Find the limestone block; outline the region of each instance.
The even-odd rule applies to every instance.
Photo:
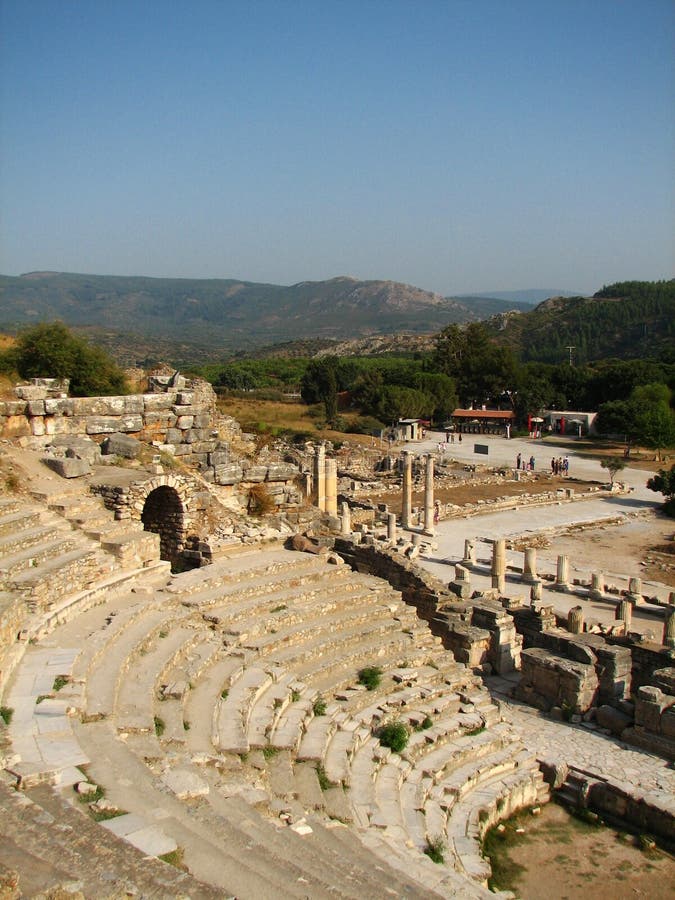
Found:
[[[44,400],[47,396],[48,391],[46,387],[47,386],[31,384],[32,385],[19,385],[15,387],[14,392],[17,398],[21,400],[31,401]]]
[[[184,405],[182,406],[177,404],[172,407],[172,411],[178,416],[189,416],[192,418],[204,411],[201,407],[193,405]]]
[[[177,394],[174,392],[166,393],[147,393],[142,395],[143,405],[146,412],[150,411],[169,410],[175,405]]]
[[[147,412],[144,413],[143,419],[146,427],[161,426],[165,428],[171,427],[175,424],[176,416],[168,409],[166,410],[162,410]]]
[[[48,466],[59,475],[66,478],[80,477],[91,473],[91,468],[89,464],[86,460],[75,458],[46,458],[45,461]]]
[[[601,728],[606,728],[614,735],[619,736],[625,728],[629,727],[632,723],[631,718],[613,707],[604,705],[597,708],[596,713],[596,721]]]
[[[46,428],[45,421],[44,417],[35,417],[30,419],[30,425],[31,431],[34,436],[44,436],[46,433]]]
[[[635,705],[635,722],[636,726],[641,726],[647,730],[659,734],[661,721],[661,714],[664,703],[664,696],[661,690],[652,686],[643,686],[638,689]]]
[[[275,464],[268,466],[267,472],[267,480],[271,482],[274,481],[288,481],[293,479],[298,475],[299,471],[298,467],[292,464]]]
[[[243,480],[248,482],[257,483],[264,482],[267,474],[267,466],[261,465],[248,465],[243,472]]]
[[[56,415],[73,416],[73,398],[47,398],[45,401],[45,410],[46,414]]]
[[[227,465],[219,465],[214,467],[215,483],[223,485],[230,485],[238,483],[242,480],[243,472],[241,466],[232,464]]]
[[[188,445],[192,448],[192,452],[196,454],[202,455],[206,454],[210,456],[215,447],[215,441],[201,441],[194,443]]]
[[[8,417],[17,416],[22,416],[26,414],[28,407],[27,402],[21,400],[13,401],[4,401],[0,402],[0,414]]]
[[[181,415],[179,414],[177,418],[176,424],[176,428],[181,430],[185,430],[190,429],[193,425],[194,418],[193,415]],[[180,408],[178,407],[174,407],[174,411]]]
[[[225,465],[229,463],[229,450],[218,449],[209,453],[209,464],[212,466]]]
[[[92,416],[122,416],[142,413],[144,408],[142,395],[130,395],[126,396],[98,397],[73,398],[73,411],[75,415]]]
[[[194,398],[194,392],[190,391],[186,391],[180,390],[177,395],[176,402],[179,405],[192,405]]]
[[[104,439],[102,443],[102,449],[105,454],[119,456],[128,459],[135,459],[141,454],[142,445],[138,440],[125,434],[119,433],[113,433]]]
[[[180,429],[173,427],[167,428],[166,439],[166,443],[177,444],[182,442],[183,433]]]
[[[45,400],[33,400],[28,402],[28,414],[31,416],[44,416],[46,411],[45,406]]]
[[[191,454],[191,447],[186,444],[179,443],[173,445],[173,454],[176,456],[187,456]]]
[[[87,461],[92,465],[100,464],[101,460],[101,454],[99,445],[90,438],[80,435],[56,435],[49,444],[56,450],[58,455],[74,456]]]
[[[9,438],[27,436],[31,435],[31,428],[28,419],[23,415],[8,415],[4,422],[2,432],[3,437]]]
[[[671,705],[664,710],[661,716],[660,727],[661,734],[671,740],[675,740],[675,705]]]
[[[204,428],[208,429],[212,427],[212,418],[210,414],[203,412],[195,414],[195,427]]]
[[[87,417],[86,434],[96,434],[120,432],[140,432],[143,427],[142,417],[138,415],[108,416],[99,415]]]

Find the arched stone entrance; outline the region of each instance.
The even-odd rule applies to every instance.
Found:
[[[141,515],[141,520],[145,530],[158,534],[160,538],[160,553],[161,559],[170,561],[173,570],[180,568],[180,560],[185,540],[185,510],[179,493],[175,488],[167,485],[161,485],[150,491],[145,500]]]

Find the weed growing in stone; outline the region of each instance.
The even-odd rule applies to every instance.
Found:
[[[299,691],[295,689],[291,691],[291,701],[293,702],[297,702],[299,701],[301,696],[300,691]]]
[[[0,706],[0,717],[4,721],[5,725],[9,725],[11,721],[14,711],[12,707],[4,706]]]
[[[313,706],[313,714],[316,716],[324,716],[326,713],[327,705],[325,700],[319,695],[314,701]]]
[[[425,730],[429,728],[433,725],[433,720],[427,715],[423,720],[423,721],[414,726],[414,731],[419,732]]]
[[[183,847],[177,847],[176,849],[165,854],[161,854],[158,858],[163,861],[175,867],[184,871],[188,871],[183,861],[184,851]]]
[[[432,838],[427,838],[427,843],[424,852],[435,864],[444,864],[444,854],[446,847],[444,840],[440,835],[438,835]]]
[[[483,724],[463,732],[467,736],[474,736],[482,733],[485,729],[485,725]]]
[[[262,748],[263,757],[267,760],[274,758],[278,753],[278,748],[271,746],[266,746]]]
[[[337,786],[335,782],[331,781],[326,774],[323,764],[318,763],[316,767],[317,778],[322,791],[326,791],[330,788]]]
[[[399,754],[406,746],[408,742],[409,736],[408,730],[404,724],[400,722],[392,722],[384,725],[379,731],[378,736],[381,745],[386,747]]]
[[[186,720],[184,720],[183,723],[183,727],[185,731],[189,731],[191,726],[190,722]]]
[[[358,673],[358,682],[366,687],[367,690],[372,691],[376,689],[381,684],[382,669],[375,666],[371,666],[360,669]]]
[[[80,803],[88,805],[102,799],[105,795],[105,791],[103,787],[97,784],[96,791],[89,793],[81,794],[77,793],[77,798]]]
[[[60,675],[55,678],[52,689],[55,693],[59,691],[66,685],[70,682],[70,678],[67,676]]]
[[[286,604],[280,604],[278,605],[273,607],[269,612],[274,613],[288,609]]]
[[[229,694],[229,689],[225,688],[221,691],[220,695],[223,700],[227,699],[227,698]]]
[[[155,732],[157,737],[161,737],[165,730],[165,724],[164,720],[157,716],[154,716],[154,726]]]

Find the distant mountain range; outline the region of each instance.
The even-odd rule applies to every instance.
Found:
[[[418,334],[437,332],[450,323],[473,321],[513,309],[527,309],[527,304],[483,297],[451,298],[393,281],[361,281],[348,277],[285,286],[224,279],[176,279],[112,276],[49,272],[33,272],[18,277],[0,276],[0,328],[11,330],[37,322],[58,319],[73,327],[93,329],[130,348],[149,342],[180,342],[184,347],[238,351],[291,340],[310,338],[337,340],[399,333]]]

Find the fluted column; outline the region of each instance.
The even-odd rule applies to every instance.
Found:
[[[412,524],[411,520],[412,514],[412,454],[408,451],[403,451],[402,507],[401,523],[403,528],[410,529]]]
[[[434,457],[429,453],[426,458],[424,501],[424,532],[429,535],[434,535]]]
[[[337,460],[328,458],[325,462],[325,510],[328,515],[337,516]]]
[[[316,449],[314,463],[314,477],[313,496],[315,505],[322,511],[325,511],[325,448],[323,444]]]

